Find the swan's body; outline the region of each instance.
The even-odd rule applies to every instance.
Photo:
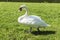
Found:
[[[22,17],[22,16],[18,18],[18,22],[23,24],[35,26],[33,27],[45,27],[50,26],[46,24],[40,17],[33,15],[29,16],[26,16]],[[22,19],[21,20],[21,18],[22,18]]]
[[[28,25],[32,25],[33,27],[37,27],[37,28],[41,27],[45,27],[50,26],[48,24],[43,21],[40,17],[34,15],[30,15],[29,17],[28,12],[28,10],[26,6],[24,5],[23,4],[20,8],[21,11],[23,7],[24,9],[25,7],[26,13],[18,18],[18,22],[24,24]]]

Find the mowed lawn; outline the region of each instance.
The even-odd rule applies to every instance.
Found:
[[[0,40],[60,40],[60,3],[30,3],[16,2],[0,2]],[[29,9],[29,15],[36,15],[40,17],[47,23],[51,25],[51,27],[41,28],[40,29],[41,32],[37,33],[36,30],[37,32],[36,28],[33,28],[33,32],[31,33],[27,33],[23,31],[25,30],[29,30],[30,26],[22,25],[24,24],[19,24],[17,20],[19,16],[23,15],[25,12],[26,11],[19,12],[18,10],[20,5],[23,5],[21,4],[26,4]]]

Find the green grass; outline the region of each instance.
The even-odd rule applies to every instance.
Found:
[[[60,2],[59,4],[57,3],[28,3],[14,2],[0,2],[0,40],[60,40]],[[25,33],[24,30],[28,30],[29,28],[29,27],[22,24],[19,24],[17,20],[19,16],[23,15],[24,14],[24,10],[23,12],[18,12],[18,9],[21,4],[26,4],[28,6],[30,13],[29,11],[29,15],[36,15],[40,17],[45,21],[47,21],[45,22],[51,25],[51,27],[41,28],[40,27],[41,32],[44,31],[43,33],[38,34],[40,35],[35,35],[31,33]],[[33,31],[37,31],[36,28],[33,28]],[[55,34],[51,33],[54,32],[55,31]],[[47,32],[47,31],[51,32],[49,33]],[[44,33],[45,31],[46,33],[44,34]],[[45,34],[47,33],[48,33],[47,35]]]

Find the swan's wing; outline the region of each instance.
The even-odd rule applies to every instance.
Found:
[[[32,24],[39,26],[48,26],[47,22],[46,24],[45,21],[43,21],[40,17],[32,15],[33,16],[29,16],[30,19],[28,20],[30,20]]]
[[[38,21],[40,22],[37,22],[38,25],[43,26],[48,26],[48,24],[44,21],[42,19],[40,20]]]

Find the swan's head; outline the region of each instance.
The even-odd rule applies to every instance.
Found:
[[[23,8],[27,8],[26,5],[21,5],[19,9],[21,12]]]

